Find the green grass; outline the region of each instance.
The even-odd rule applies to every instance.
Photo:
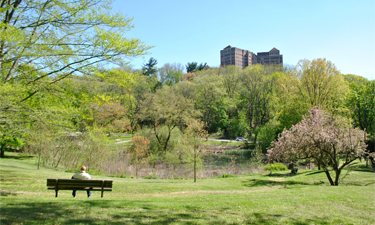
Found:
[[[46,178],[70,178],[72,174],[45,168],[37,170],[33,158],[21,156],[17,154],[7,153],[8,158],[0,159],[0,208],[0,224],[375,224],[375,174],[358,162],[338,187],[329,186],[325,174],[317,170],[300,170],[296,176],[287,176],[285,172],[275,173],[271,176],[257,174],[242,176],[198,180],[196,184],[191,180],[132,179],[128,178],[116,178],[94,175],[93,179],[114,179],[113,192],[104,192],[104,198],[100,198],[100,192],[94,192],[92,198],[86,198],[86,192],[78,192],[77,198],[72,198],[71,191],[60,191],[58,199],[54,197],[54,191],[46,189]]]

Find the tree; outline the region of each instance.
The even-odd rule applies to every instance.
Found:
[[[157,60],[155,58],[151,57],[147,63],[145,63],[142,69],[142,74],[146,76],[150,76],[154,75],[157,71],[157,68],[155,67],[157,64]]]
[[[201,159],[202,151],[202,147],[204,146],[204,142],[205,140],[208,136],[208,132],[204,129],[205,125],[204,122],[200,121],[192,121],[194,122],[190,123],[184,133],[186,138],[182,141],[187,149],[189,162],[190,161],[193,165],[194,177],[194,182],[196,182],[196,176],[198,164],[202,162],[202,157]]]
[[[149,147],[150,141],[143,137],[133,137],[132,142],[132,144],[130,150],[131,155],[130,153],[131,160],[135,166],[136,177],[138,177],[138,173],[140,165],[147,162],[147,157],[149,153]]]
[[[375,134],[375,81],[366,81],[368,82],[358,85],[354,82],[349,84],[350,88],[350,92],[347,97],[346,102],[347,107],[353,111],[352,116],[356,127],[358,127],[363,130],[364,129],[371,134]]]
[[[187,73],[192,73],[196,71],[197,66],[197,62],[190,62],[192,63],[187,63],[186,67]]]
[[[366,131],[370,136],[366,138],[366,142],[368,145],[367,150],[368,156],[367,153],[364,157],[366,160],[366,166],[368,166],[368,159],[371,159],[372,163],[374,158],[372,155],[375,151],[375,100],[375,80],[369,81],[367,79],[356,76],[357,79],[349,83],[350,91],[346,99],[346,105],[350,110],[351,117],[354,121],[354,126]]]
[[[343,75],[344,80],[350,84],[354,83],[355,84],[359,86],[365,85],[367,84],[369,80],[361,76],[356,75],[352,74],[345,74],[347,75]]]
[[[226,112],[227,104],[225,100],[225,91],[223,85],[223,78],[217,74],[201,74],[195,81],[197,85],[195,90],[196,102],[196,108],[202,112],[202,120],[206,125],[209,132],[215,132],[223,128],[226,124],[228,118]]]
[[[176,71],[172,70],[167,74],[165,84],[169,85],[170,86],[174,85],[175,84],[176,84],[182,80],[183,73],[180,71]]]
[[[364,141],[365,132],[346,124],[343,120],[335,119],[325,111],[315,107],[309,110],[309,114],[304,116],[302,121],[295,125],[289,130],[284,130],[279,136],[277,141],[272,142],[272,147],[269,149],[267,154],[269,161],[278,161],[291,162],[297,159],[311,159],[319,166],[323,169],[331,185],[338,186],[341,170],[347,166],[359,157],[363,155],[366,148]],[[330,169],[334,171],[335,175],[334,180],[331,178]]]
[[[293,80],[295,85],[298,89],[298,93],[302,99],[309,104],[308,108],[320,105],[325,109],[330,109],[339,107],[343,101],[344,97],[348,90],[347,86],[344,82],[343,76],[339,72],[335,66],[331,61],[324,59],[319,58],[311,61],[306,59],[304,60],[300,60],[295,68],[291,71],[293,76],[298,79]]]
[[[254,142],[256,142],[257,135],[256,134],[256,129],[265,124],[272,119],[271,108],[271,95],[275,81],[272,78],[271,74],[267,74],[264,66],[259,64],[249,67],[245,68],[241,77],[242,84],[241,95],[241,105],[245,110],[249,129],[248,132],[250,139],[254,133],[255,135]]]
[[[1,83],[20,82],[33,87],[31,92],[19,100],[23,102],[48,86],[57,82],[77,72],[86,73],[93,65],[104,62],[108,64],[124,64],[126,57],[133,57],[147,53],[150,47],[143,44],[137,39],[126,39],[124,33],[133,27],[131,23],[132,19],[128,19],[119,14],[113,15],[110,11],[110,1],[98,0],[81,1],[51,0],[34,1],[30,0],[18,0],[10,1],[2,0],[1,7],[0,57]],[[48,82],[43,82],[49,78]]]
[[[275,73],[278,77],[277,81],[275,85],[275,90],[271,99],[278,104],[274,104],[278,113],[277,119],[279,124],[277,131],[277,133],[281,133],[284,128],[290,129],[292,125],[296,124],[302,120],[302,116],[307,113],[309,108],[309,103],[306,103],[304,99],[300,97],[298,91],[298,87],[294,84],[298,83],[297,78],[293,77],[290,73]]]
[[[190,62],[192,63],[187,63],[186,67],[187,73],[194,73],[194,72],[202,70],[206,68],[207,64],[207,63],[202,64],[204,63],[202,63],[198,65],[198,63],[196,62]]]
[[[219,72],[222,74],[223,78],[223,84],[225,88],[227,94],[229,98],[234,98],[238,90],[239,82],[239,76],[242,71],[241,70],[239,67],[233,65],[229,65],[225,67],[221,67]]]
[[[120,132],[122,133],[131,130],[130,121],[126,118],[126,114],[127,112],[126,108],[118,103],[104,103],[106,104],[96,106],[97,110],[94,114],[93,116],[94,120],[93,122],[102,127],[105,128],[108,133],[115,132]]]
[[[137,39],[129,39],[125,37],[126,32],[133,27],[132,19],[128,19],[121,15],[111,13],[111,0],[101,0],[76,1],[60,0],[12,0],[1,0],[0,5],[0,84],[0,91],[2,95],[0,99],[0,126],[6,126],[12,128],[14,134],[20,133],[26,124],[34,123],[39,120],[45,123],[57,124],[63,118],[55,116],[56,121],[51,119],[56,112],[63,113],[70,112],[62,107],[48,108],[34,102],[30,103],[31,99],[37,97],[41,99],[46,95],[65,95],[64,91],[56,85],[62,80],[74,74],[88,74],[95,70],[100,64],[111,65],[125,65],[127,58],[145,54],[150,47],[142,43]]]
[[[199,71],[205,69],[207,65],[207,63],[202,64],[204,63],[202,63],[200,64],[196,67],[196,71]]]
[[[182,78],[182,80],[190,81],[194,80],[195,76],[196,77],[195,73],[186,73]]]
[[[167,152],[169,143],[171,138],[172,132],[177,126],[181,128],[187,124],[196,117],[197,117],[198,113],[194,108],[194,101],[187,99],[180,94],[176,92],[173,88],[168,86],[164,86],[163,88],[156,91],[156,93],[150,93],[146,94],[144,100],[140,104],[140,110],[138,114],[138,119],[145,124],[150,125],[150,128],[159,143],[161,150],[165,153]],[[166,135],[162,132],[162,128],[165,126],[167,129]]]
[[[158,77],[159,81],[163,84],[171,77],[170,74],[173,70],[175,72],[179,72],[183,73],[184,67],[179,63],[167,63],[162,66],[162,67],[158,69]]]

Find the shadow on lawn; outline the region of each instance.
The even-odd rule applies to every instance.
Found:
[[[160,208],[156,205],[149,204],[147,201],[117,201],[101,200],[99,201],[89,201],[75,202],[75,204],[70,204],[66,202],[49,202],[27,203],[17,203],[9,204],[2,208],[1,219],[1,224],[169,224],[173,223],[184,224],[194,224],[198,223],[207,224],[237,224],[234,218],[243,218],[246,220],[238,223],[255,224],[281,224],[286,222],[297,225],[318,224],[342,224],[344,221],[333,221],[328,218],[308,218],[304,219],[298,218],[287,218],[283,215],[272,213],[254,213],[242,215],[234,212],[229,212],[222,208],[214,211],[207,211],[194,207],[187,206],[176,209],[166,209]],[[112,203],[120,205],[114,207]],[[229,220],[225,215],[230,215]]]
[[[374,170],[372,170],[370,164],[367,168],[365,165],[358,165],[360,166],[355,166],[353,170],[353,171],[364,172],[369,172],[374,173]]]
[[[34,156],[27,155],[21,154],[13,155],[9,155],[5,153],[5,154],[4,158],[9,159],[24,160],[33,158]],[[7,150],[4,152],[12,152],[13,154],[13,150],[11,151],[7,151]]]
[[[299,225],[318,224],[324,225],[333,224],[341,224],[345,221],[337,220],[333,221],[326,217],[322,218],[315,217],[311,219],[306,219],[302,221],[297,218],[288,218],[287,221],[280,221],[283,217],[282,215],[266,213],[255,213],[247,215],[247,219],[246,224],[264,224],[268,225],[275,224],[282,224],[287,222],[289,224]]]
[[[249,179],[251,180],[243,181],[244,186],[250,187],[265,186],[272,186],[289,185],[313,185],[310,183],[295,181],[279,181],[260,179]]]
[[[66,204],[62,205],[61,202],[20,203],[9,204],[3,206],[1,214],[1,224],[91,224],[169,224],[173,223],[186,224],[194,224],[198,221],[205,224],[229,224],[224,220],[215,215],[209,214],[195,206],[186,206],[177,210],[171,209],[161,209],[156,205],[148,204],[148,201],[137,201],[121,202],[122,205],[114,206],[112,201],[84,201],[73,204]],[[225,213],[223,210],[220,215]]]
[[[315,172],[305,171],[293,175],[287,174],[279,174],[277,173],[265,176],[264,179],[252,179],[244,181],[243,182],[244,186],[250,187],[265,186],[278,186],[283,185],[281,186],[292,185],[320,185],[324,183],[323,181],[311,183],[299,181],[291,180],[268,180],[268,178],[273,178],[273,177],[277,178],[282,177],[292,177],[302,175],[312,175],[317,173],[321,173],[321,171]]]

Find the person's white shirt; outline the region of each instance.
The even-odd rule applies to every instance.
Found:
[[[85,172],[87,171],[83,171],[79,172],[75,174],[74,174],[72,178],[75,179],[79,179],[83,180],[86,179],[91,179],[91,176],[87,173]]]

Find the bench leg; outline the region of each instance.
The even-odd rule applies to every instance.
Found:
[[[56,189],[55,192],[55,197],[58,197],[58,189]]]
[[[101,198],[103,198],[103,195],[104,191],[101,191]]]

